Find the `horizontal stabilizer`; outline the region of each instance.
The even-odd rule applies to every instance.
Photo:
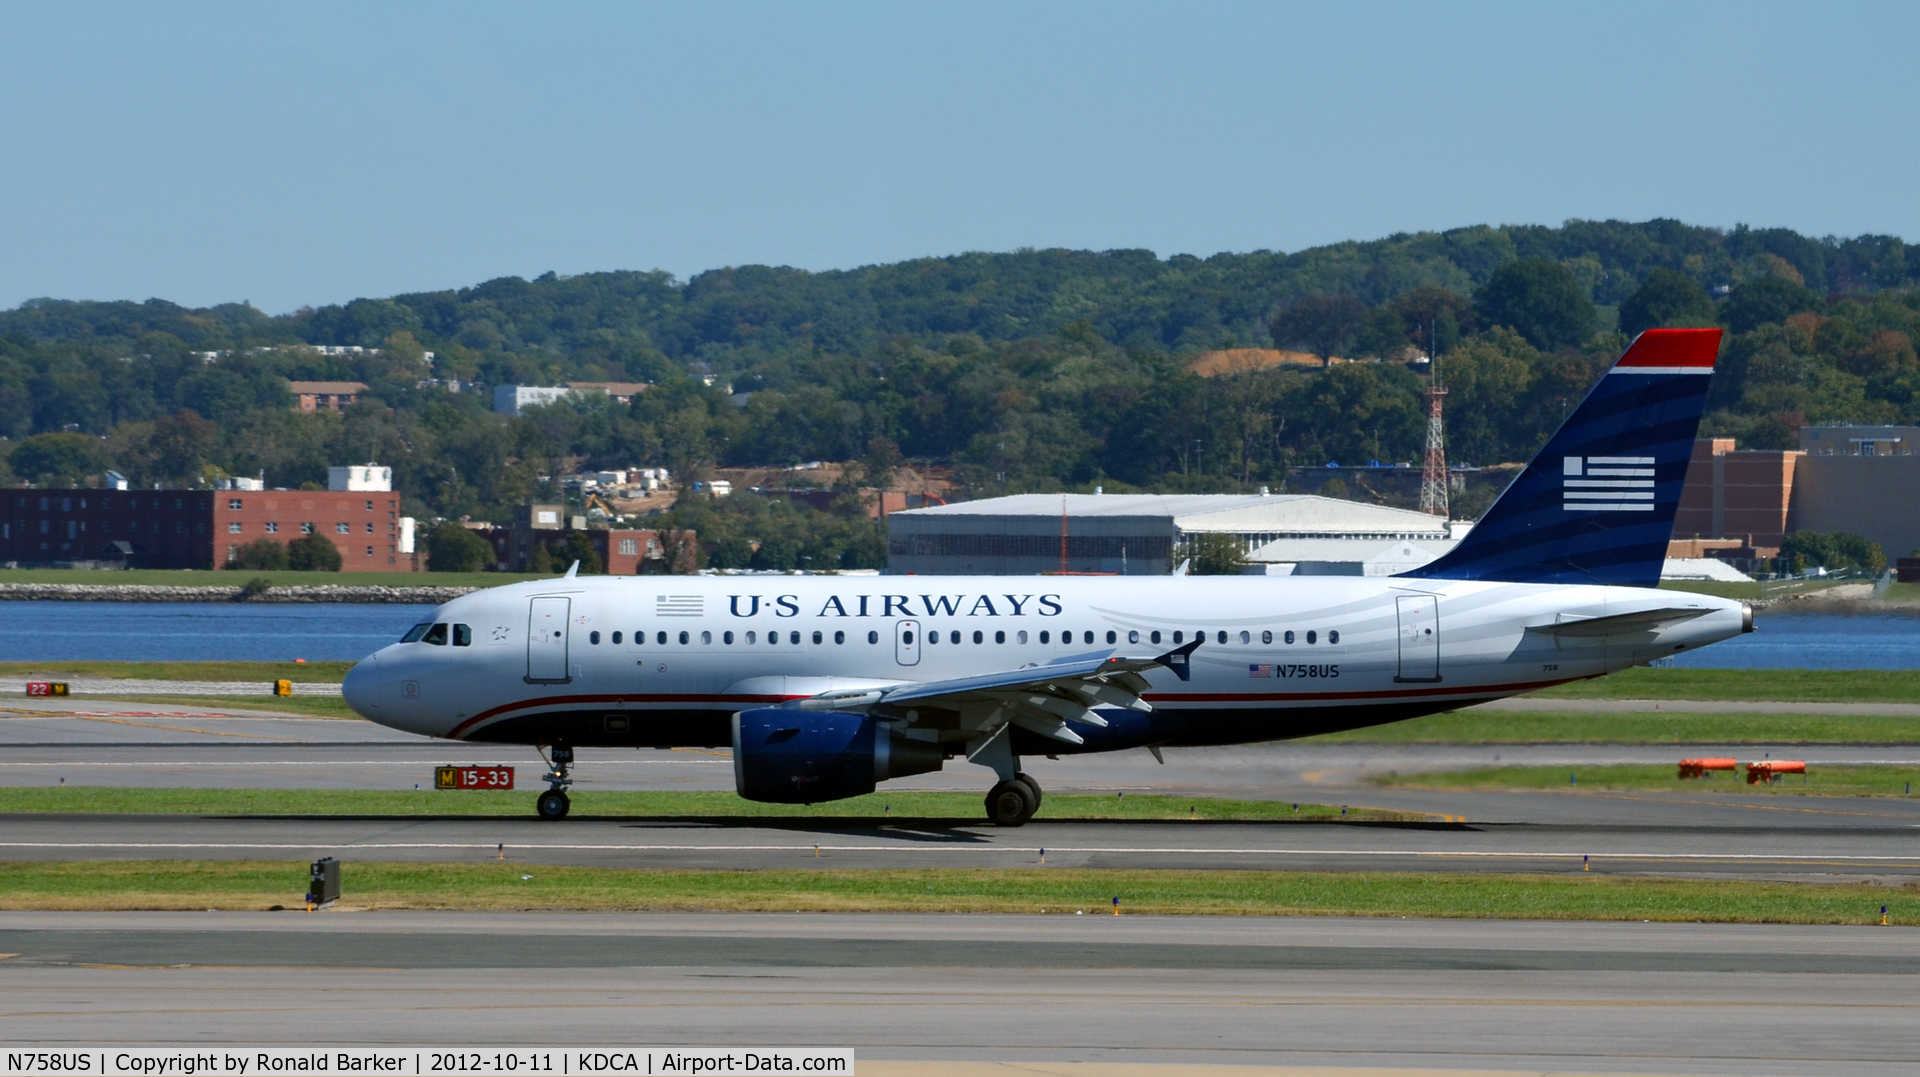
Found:
[[[1656,631],[1668,625],[1707,614],[1712,611],[1700,608],[1665,608],[1607,616],[1565,621],[1553,624],[1527,627],[1528,632],[1565,637],[1589,638],[1635,634]]]

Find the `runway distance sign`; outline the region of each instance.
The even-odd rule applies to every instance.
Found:
[[[510,766],[486,766],[474,765],[461,767],[455,766],[440,766],[435,769],[435,789],[440,790],[509,790],[514,788],[514,768]]]
[[[638,1077],[642,1075],[684,1075],[690,1077],[779,1074],[854,1075],[856,1054],[849,1048],[570,1048],[344,1047],[336,1045],[325,1047],[232,1048],[55,1048],[0,1052],[0,1077],[265,1077],[269,1075],[382,1075],[386,1077],[527,1077]]]

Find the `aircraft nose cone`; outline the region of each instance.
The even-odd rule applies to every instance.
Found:
[[[380,660],[376,655],[357,664],[347,673],[342,685],[342,694],[348,706],[363,717],[375,718],[377,714],[375,686],[379,676],[377,669]]]

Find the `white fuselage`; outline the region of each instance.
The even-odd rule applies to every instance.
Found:
[[[843,689],[984,675],[1096,652],[1150,658],[1201,636],[1187,681],[1156,667],[1146,699],[1162,715],[1192,719],[1191,743],[1279,739],[1407,717],[1611,672],[1737,635],[1746,627],[1741,604],[1704,595],[1636,588],[1342,577],[643,577],[564,578],[513,584],[458,598],[435,611],[448,642],[394,643],[358,665],[346,679],[346,697],[356,711],[383,725],[436,737],[546,743],[542,715],[604,713],[637,744],[700,743],[714,724],[699,719]],[[1698,612],[1655,629],[1599,636],[1554,633],[1554,625],[1676,607]]]

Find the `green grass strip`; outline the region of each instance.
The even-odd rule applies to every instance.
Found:
[[[1807,775],[1783,775],[1771,783],[1746,784],[1744,761],[1737,772],[1719,772],[1705,778],[1679,779],[1676,765],[1621,765],[1582,767],[1499,767],[1375,777],[1378,784],[1447,789],[1513,790],[1664,791],[1688,793],[1710,792],[1786,795],[1908,797],[1920,782],[1920,768],[1864,765],[1813,765]]]
[[[536,793],[533,784],[518,791],[437,791],[430,788],[431,773],[422,773],[419,791],[138,788],[91,786],[0,787],[0,813],[55,812],[137,814],[531,817]],[[984,793],[890,791],[813,805],[764,804],[745,800],[728,791],[597,791],[576,786],[571,795],[574,816],[698,818],[843,819],[880,823],[890,820],[982,821]],[[1252,821],[1325,820],[1345,817],[1352,820],[1423,819],[1427,816],[1350,807],[1277,801],[1188,798],[1163,795],[1046,794],[1037,819]]]
[[[274,662],[233,661],[98,661],[23,662],[0,662],[0,676],[11,677],[36,676],[75,676],[173,681],[258,682],[264,694],[275,679],[286,679],[304,683],[339,683],[356,663],[348,661]]]
[[[475,863],[346,862],[342,869],[342,906],[354,908],[484,910],[662,910],[1046,913],[1110,915],[1117,895],[1124,914],[1291,915],[1877,924],[1882,903],[1898,924],[1920,920],[1920,886],[1666,879],[1585,874],[1314,873],[1310,872],[1105,870],[1032,866],[1014,869],[936,869],[705,871],[546,866],[488,860]],[[306,885],[306,863],[289,861],[116,861],[0,863],[0,910],[235,910],[298,907]]]
[[[1717,669],[1635,667],[1595,679],[1574,682],[1534,693],[1541,698],[1784,701],[1789,702],[1887,702],[1920,703],[1920,678],[1912,671],[1895,670]]]
[[[1689,714],[1681,712],[1605,713],[1505,711],[1461,711],[1312,738],[1301,743],[1412,744],[1539,744],[1584,743],[1699,745],[1872,744],[1920,744],[1920,719],[1907,717],[1770,714]]]
[[[80,693],[70,698],[77,701],[96,700],[107,702],[139,702],[163,707],[184,708],[205,711],[264,711],[297,716],[364,721],[342,698],[313,696],[195,696],[166,694]],[[27,700],[22,706],[30,709],[34,700]]]

